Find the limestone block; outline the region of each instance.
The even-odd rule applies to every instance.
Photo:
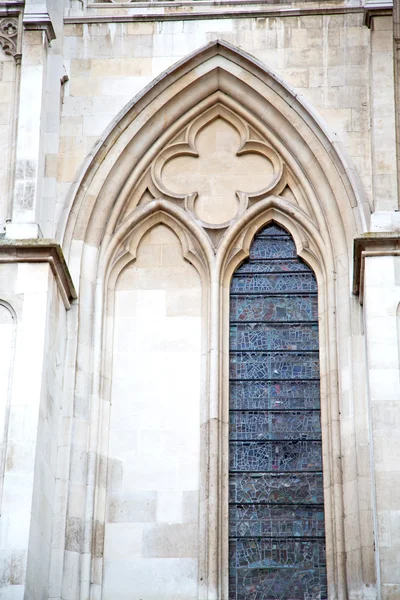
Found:
[[[110,58],[106,59],[92,59],[90,73],[92,77],[133,77],[147,75],[151,75],[152,63],[151,58],[136,58],[114,59]]]
[[[381,569],[382,583],[399,584],[400,582],[400,574],[398,566],[399,564],[400,548],[387,548],[385,547],[381,549]]]
[[[92,61],[89,57],[84,59],[74,59],[70,60],[70,72],[71,76],[76,77],[90,76]],[[63,103],[65,104],[65,101],[69,98],[65,98]]]
[[[77,117],[89,115],[92,113],[92,106],[90,98],[81,97],[77,96],[68,96],[64,98],[62,109],[62,113],[63,117]],[[66,135],[68,135],[64,128],[63,133]]]
[[[400,510],[390,510],[390,519],[392,535],[391,538],[392,545],[400,549]]]
[[[155,521],[156,517],[156,512],[157,496],[156,492],[137,492],[112,494],[109,495],[107,514],[107,519],[109,523],[139,523]]]
[[[174,524],[164,523],[157,523],[153,525],[145,525],[143,532],[143,556],[147,558],[196,558],[198,554],[197,529],[198,529],[197,523]]]
[[[157,508],[157,522],[162,523],[180,523],[183,519],[183,493],[178,490],[172,491],[158,491]]]
[[[143,532],[145,525],[144,523],[106,523],[105,528],[105,545],[107,549],[107,560],[112,561],[119,560],[123,560],[127,557],[134,558],[141,558],[143,541],[142,543]]]
[[[382,600],[398,600],[400,597],[400,585],[396,584],[383,584],[382,587]]]
[[[98,115],[96,116],[92,116],[84,117],[83,122],[83,134],[91,136],[97,136],[101,135],[104,130],[108,125],[110,121],[110,117],[107,115],[102,116]]]
[[[79,593],[79,583],[80,561],[80,556],[77,552],[65,551],[64,562],[64,571],[65,575],[63,578],[62,597],[68,600],[73,600]]]
[[[126,31],[128,35],[153,35],[155,28],[155,23],[151,22],[135,22],[133,23],[128,23],[126,27]]]
[[[282,73],[283,78],[289,83],[298,88],[307,88],[309,85],[309,70],[301,68],[294,68],[290,69],[284,69]]]
[[[378,435],[377,431],[374,436],[375,456],[375,462],[377,471],[394,472],[398,466],[400,458],[400,450],[397,436],[390,439],[387,438],[387,435]]]
[[[371,396],[374,398],[378,398],[381,400],[397,400],[400,396],[400,385],[398,375],[398,369],[372,369],[370,372],[370,386]]]
[[[183,508],[182,506],[183,513],[183,522],[197,522],[199,515],[199,495],[198,491],[183,491]]]
[[[142,559],[126,558],[119,561],[105,561],[103,600],[114,600],[116,596],[120,600],[139,600],[144,597],[148,600],[189,600],[197,600],[197,575],[198,571],[197,560],[188,558],[184,559],[171,558],[167,559]],[[148,587],[151,581],[151,588]]]
[[[372,37],[372,48],[374,52],[387,52],[391,53],[393,49],[392,39],[390,35],[388,35],[387,30],[379,30],[374,32],[374,34]],[[376,22],[375,20],[374,26]]]

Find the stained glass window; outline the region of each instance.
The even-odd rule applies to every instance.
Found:
[[[317,300],[317,284],[313,272],[297,255],[295,245],[290,235],[281,227],[271,223],[257,234],[252,245],[249,258],[238,268],[232,279],[230,307],[230,423],[229,538],[230,553],[229,600],[323,600],[327,598],[322,466]]]

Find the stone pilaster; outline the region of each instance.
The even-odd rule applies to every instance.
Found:
[[[24,35],[22,41],[22,57],[19,86],[18,117],[16,135],[15,168],[14,186],[11,212],[12,220],[6,226],[6,238],[34,238],[41,237],[40,228],[38,222],[38,215],[44,166],[42,147],[44,107],[48,45],[55,36],[50,17],[47,12],[46,5],[33,3],[26,4],[23,20]]]
[[[50,558],[52,543],[53,514],[57,511],[57,492],[58,446],[65,415],[62,404],[64,351],[66,346],[66,311],[76,294],[60,247],[53,242],[35,239],[9,242],[3,239],[0,243],[0,309],[1,357],[0,382],[4,382],[0,394],[0,421],[3,425],[0,440],[0,467],[4,478],[0,490],[0,549],[2,573],[1,597],[31,600],[50,597]]]
[[[365,409],[368,413],[371,475],[375,537],[375,554],[377,577],[377,582],[382,600],[395,599],[400,598],[400,540],[399,536],[400,512],[400,497],[398,492],[400,484],[400,446],[398,440],[400,421],[399,341],[400,337],[400,234],[366,234],[355,240],[354,290],[363,304],[365,345],[367,360],[367,395]]]
[[[399,205],[400,205],[400,0],[394,0],[393,5],[393,38],[394,68],[395,103],[396,127],[396,148],[397,170],[397,181]]]

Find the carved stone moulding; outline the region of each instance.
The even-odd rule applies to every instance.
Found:
[[[286,185],[285,171],[281,158],[260,134],[243,119],[221,103],[217,103],[194,119],[175,136],[171,142],[164,147],[151,165],[149,190],[154,197],[163,197],[183,207],[205,230],[219,230],[226,229],[244,213],[248,207],[272,194],[278,195]]]
[[[353,293],[359,297],[359,301],[361,305],[363,304],[364,294],[365,259],[368,257],[389,256],[400,256],[400,233],[373,232],[364,234],[354,239],[353,252]]]
[[[36,31],[44,31],[46,36],[47,42],[49,45],[56,37],[55,32],[50,16],[47,12],[25,12],[23,19],[23,25],[25,30]]]
[[[18,54],[18,41],[19,25],[19,21],[18,17],[6,17],[0,19],[0,46],[5,54],[14,57]]]
[[[48,262],[55,278],[58,288],[64,304],[67,311],[71,306],[71,302],[78,297],[62,250],[59,244],[51,240],[45,239],[6,240],[2,239],[0,242],[0,263],[41,263]]]

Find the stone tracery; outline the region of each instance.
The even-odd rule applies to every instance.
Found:
[[[363,203],[357,189],[348,179],[345,165],[323,129],[296,99],[287,102],[288,90],[275,78],[250,59],[228,45],[216,42],[178,66],[129,109],[106,139],[78,185],[65,236],[65,246],[80,257],[85,274],[92,272],[97,295],[81,301],[82,317],[89,309],[95,313],[93,351],[99,366],[107,349],[102,347],[104,303],[104,285],[112,292],[114,281],[110,274],[117,262],[122,267],[134,254],[142,223],[155,223],[167,213],[173,216],[179,230],[191,232],[180,237],[185,257],[203,272],[206,373],[204,413],[206,432],[203,438],[202,492],[205,496],[200,526],[205,535],[200,539],[199,599],[226,597],[227,533],[224,528],[226,472],[226,366],[220,357],[226,355],[226,294],[232,272],[247,255],[255,232],[272,219],[286,228],[293,236],[298,253],[314,270],[322,290],[319,311],[321,315],[321,357],[323,417],[326,421],[324,460],[329,485],[328,520],[339,524],[335,532],[327,527],[328,583],[335,597],[344,598],[345,579],[342,499],[334,493],[341,484],[342,471],[338,468],[341,444],[337,412],[337,381],[329,375],[337,370],[337,355],[332,350],[340,331],[331,310],[335,303],[335,257],[345,255],[345,237],[354,231],[363,219]],[[231,221],[216,223],[222,234],[213,239],[211,223],[203,223],[187,198],[187,190],[174,194],[163,185],[163,168],[181,143],[187,153],[197,146],[182,133],[191,131],[221,101],[232,114],[229,118],[240,135],[243,127],[253,134],[240,136],[248,150],[260,154],[274,166],[274,178],[261,190],[248,194],[247,202]],[[93,429],[99,437],[93,436],[93,453],[107,446],[106,440],[96,421],[98,406],[93,406]],[[107,401],[101,386],[99,373],[93,380],[88,372],[87,377],[93,387],[92,394],[100,404]],[[101,556],[92,558],[100,575],[95,581],[85,572],[85,581],[101,586]],[[237,77],[237,64],[247,71],[247,80]],[[97,504],[95,520],[104,520],[104,510]],[[289,182],[291,192],[286,199],[278,196]],[[200,65],[202,75],[193,79],[191,71]],[[179,81],[179,102],[175,102],[177,93],[171,84]],[[141,198],[148,192],[152,198],[141,204]],[[87,513],[87,522],[92,523],[93,513]],[[88,531],[84,538],[90,540],[92,533]],[[185,238],[190,241],[187,253]],[[145,119],[139,112],[145,108]]]
[[[277,153],[237,115],[219,103],[197,118],[164,149],[155,160],[151,169],[152,182],[158,193],[176,202],[183,202],[187,211],[204,227],[212,229],[222,229],[228,227],[233,220],[242,214],[251,203],[264,198],[273,193],[277,194],[283,189],[286,183],[282,161]],[[188,183],[193,189],[187,189]]]
[[[0,46],[3,50],[5,54],[15,57],[17,52],[18,32],[18,18],[12,17],[8,17],[0,20]]]

